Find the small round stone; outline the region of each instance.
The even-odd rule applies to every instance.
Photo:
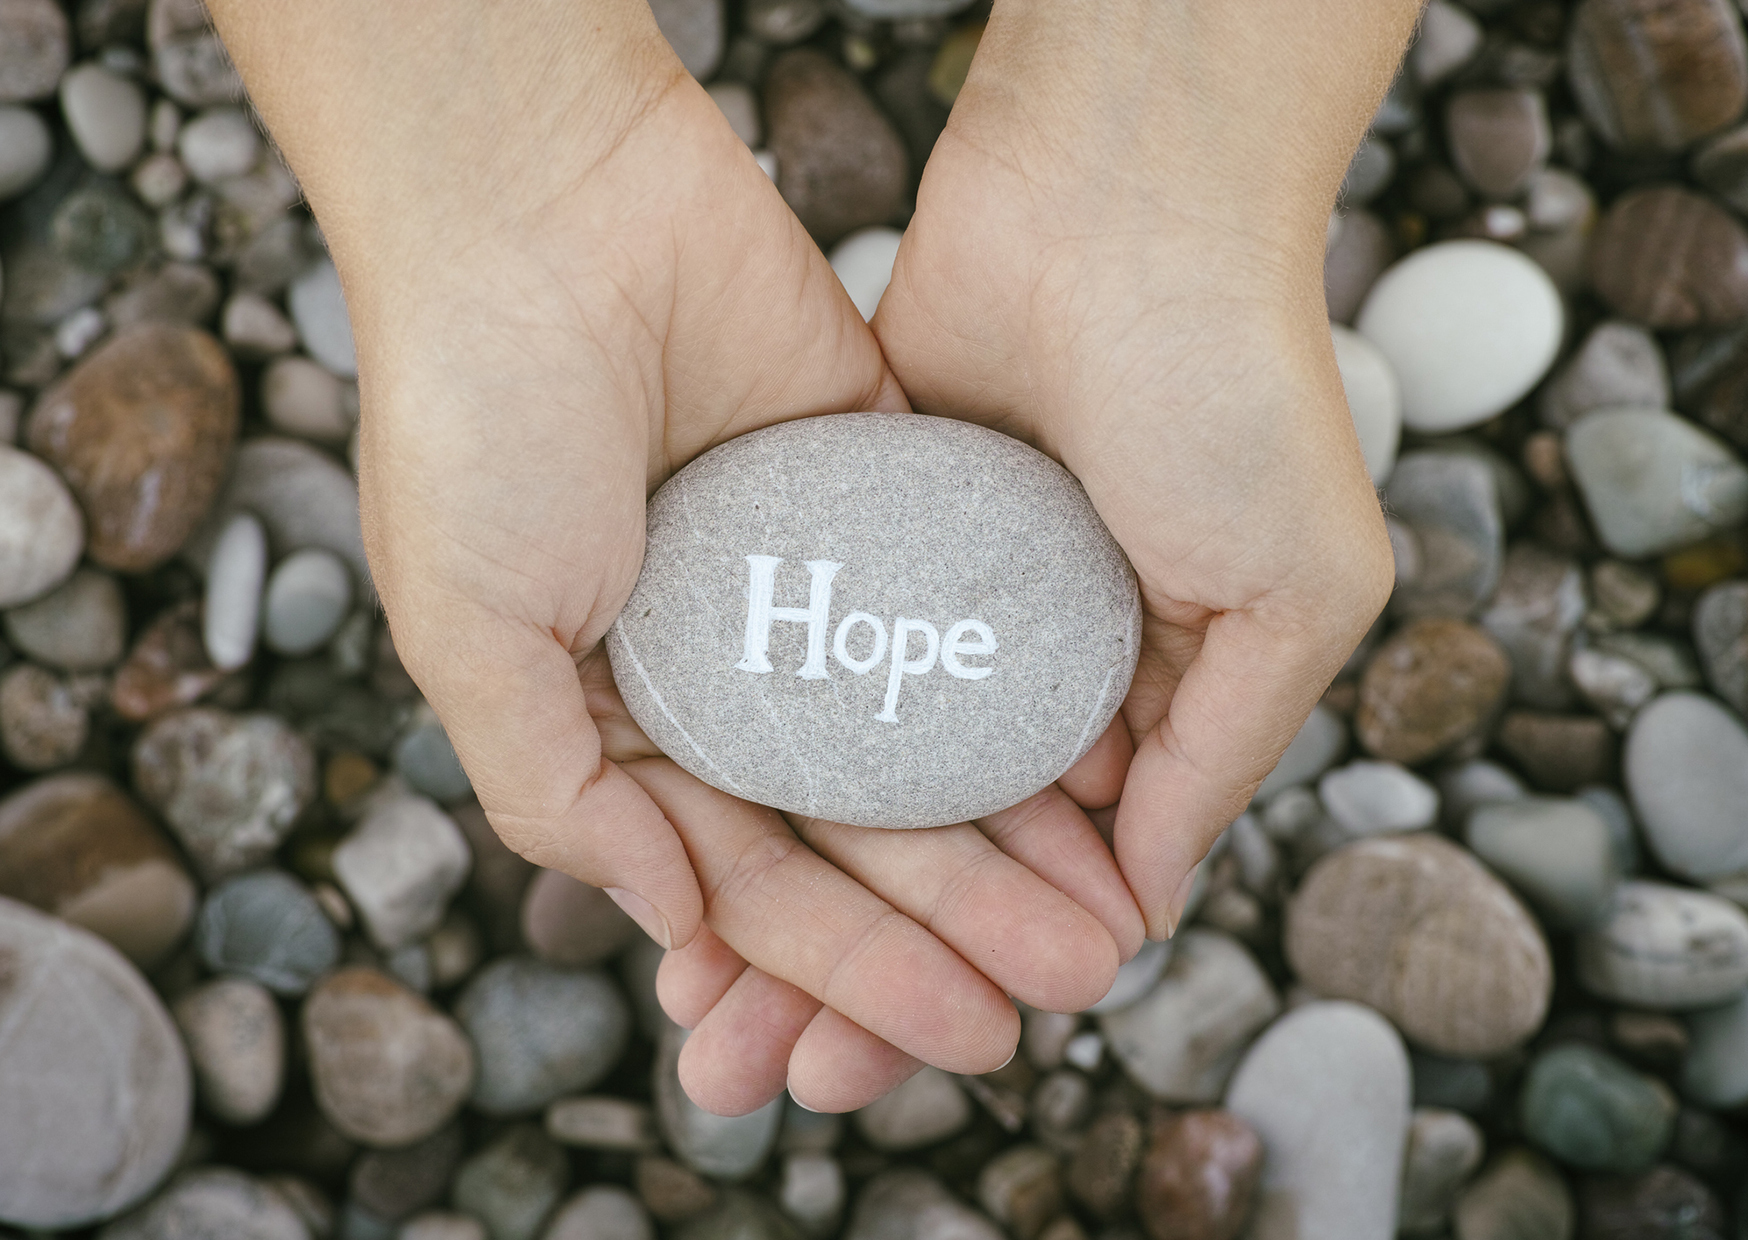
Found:
[[[704,1176],[732,1182],[746,1179],[762,1167],[775,1143],[783,1114],[782,1096],[751,1112],[737,1116],[720,1116],[704,1110],[691,1101],[679,1082],[678,1058],[690,1032],[668,1023],[658,1036],[656,1061],[652,1070],[654,1097],[658,1121],[666,1145],[686,1166]],[[965,1119],[969,1119],[969,1101],[965,1101]],[[959,1087],[948,1077],[947,1081],[956,1091]],[[923,1073],[938,1072],[935,1068],[924,1068]]]
[[[351,608],[353,590],[350,570],[338,556],[321,548],[305,548],[286,557],[275,567],[267,585],[264,609],[264,638],[269,648],[282,655],[299,656],[319,650],[336,632]]]
[[[471,864],[471,852],[459,827],[441,808],[422,796],[406,795],[379,802],[332,853],[333,872],[377,946],[389,952],[410,945],[437,929],[450,901],[465,881]]]
[[[1162,1114],[1153,1124],[1134,1189],[1135,1209],[1150,1240],[1213,1240],[1236,1235],[1250,1214],[1265,1154],[1256,1132],[1230,1111],[1211,1109]]]
[[[207,590],[203,612],[203,638],[210,662],[220,671],[233,671],[247,664],[254,653],[260,617],[262,588],[266,572],[268,551],[265,531],[258,519],[247,513],[238,513],[227,521],[215,545],[207,567]]]
[[[1534,174],[1545,164],[1552,148],[1552,135],[1545,101],[1540,91],[1508,87],[1469,89],[1453,94],[1446,108],[1446,125],[1452,160],[1459,174],[1483,196],[1497,201],[1518,198]]]
[[[13,103],[46,97],[52,93],[68,63],[70,39],[69,23],[61,6],[53,0],[0,0],[0,103]]]
[[[86,161],[99,171],[115,173],[131,165],[138,155],[145,140],[146,114],[145,96],[134,82],[96,63],[85,63],[64,74],[59,89],[61,106],[68,128]]]
[[[71,764],[84,748],[90,734],[90,720],[85,698],[66,680],[35,664],[19,663],[0,674],[0,747],[13,765],[28,772],[44,771]]]
[[[1565,429],[1590,410],[1623,405],[1663,408],[1670,404],[1671,388],[1667,366],[1656,338],[1645,327],[1619,320],[1607,320],[1592,329],[1572,357],[1544,388],[1538,404],[1543,422],[1554,429]]]
[[[1505,1151],[1461,1193],[1452,1216],[1457,1240],[1539,1240],[1570,1240],[1574,1233],[1574,1207],[1569,1189],[1560,1174],[1540,1156],[1522,1147]]]
[[[388,1148],[410,1144],[434,1133],[456,1113],[471,1088],[475,1065],[473,1048],[458,1025],[419,996],[376,970],[356,965],[328,975],[311,991],[302,1008],[302,1031],[309,1050],[311,1073],[318,1103],[332,1124],[352,1140]]]
[[[1527,798],[1482,803],[1468,816],[1465,839],[1474,853],[1505,878],[1553,924],[1565,928],[1586,927],[1605,910],[1620,875],[1611,829],[1595,810],[1578,799]]]
[[[1748,233],[1729,213],[1705,197],[1671,184],[1635,189],[1615,200],[1598,226],[1591,243],[1590,272],[1596,293],[1620,314],[1659,330],[1732,324],[1748,316]]]
[[[1748,1101],[1748,994],[1730,1003],[1694,1013],[1687,1020],[1690,1043],[1681,1071],[1680,1083],[1685,1096],[1700,1105],[1723,1111],[1732,1111]]]
[[[1361,743],[1373,754],[1391,761],[1414,765],[1481,736],[1502,705],[1511,677],[1511,663],[1501,646],[1481,628],[1453,619],[1424,619],[1404,627],[1377,649],[1362,675],[1356,731]]]
[[[1376,215],[1361,208],[1344,213],[1332,215],[1328,230],[1324,272],[1326,307],[1332,323],[1350,323],[1375,282],[1396,256],[1391,232]]]
[[[603,973],[560,969],[525,956],[495,960],[472,979],[457,1002],[454,1011],[476,1046],[479,1064],[472,1097],[473,1107],[491,1115],[503,1116],[532,1113],[565,1094],[583,1092],[598,1082],[619,1059],[631,1032],[631,1010],[616,986]]]
[[[570,1167],[564,1152],[536,1127],[517,1124],[461,1164],[451,1194],[457,1208],[484,1222],[493,1240],[538,1240],[542,1226],[570,1185]]]
[[[1694,642],[1704,668],[1707,684],[1739,712],[1748,711],[1748,582],[1732,581],[1718,584],[1705,592],[1694,607],[1693,622]]]
[[[1638,152],[1679,151],[1698,138],[1735,121],[1748,101],[1748,54],[1739,17],[1727,0],[1584,0],[1573,12],[1568,34],[1568,78],[1585,120],[1612,145]]]
[[[303,356],[276,357],[262,375],[261,404],[269,424],[280,432],[327,443],[343,443],[355,427],[356,419],[346,408],[341,380],[330,371]]]
[[[1258,788],[1253,800],[1267,803],[1280,791],[1315,779],[1343,754],[1348,743],[1347,729],[1340,716],[1321,703],[1314,707],[1275,767]]]
[[[1334,323],[1332,329],[1336,360],[1364,459],[1374,485],[1381,486],[1387,481],[1395,462],[1402,426],[1402,401],[1399,383],[1384,354],[1357,332]]]
[[[158,82],[173,99],[189,107],[203,107],[241,101],[243,86],[221,42],[212,28],[202,0],[153,0],[148,11],[147,40],[153,55],[153,64]]]
[[[1676,1115],[1676,1100],[1667,1087],[1654,1078],[1637,1073],[1612,1056],[1583,1044],[1562,1044],[1539,1054],[1528,1067],[1520,1100],[1520,1119],[1526,1137],[1561,1161],[1582,1170],[1628,1174],[1648,1168],[1668,1144]]]
[[[1660,409],[1623,407],[1593,411],[1582,418],[1567,434],[1566,447],[1571,470],[1605,548],[1619,556],[1632,559],[1672,550],[1739,523],[1748,513],[1748,470],[1723,442],[1685,419]]]
[[[1405,1156],[1399,1210],[1399,1234],[1415,1236],[1442,1234],[1458,1193],[1479,1167],[1484,1151],[1484,1137],[1473,1121],[1459,1112],[1418,1106],[1412,1113]]]
[[[356,353],[347,310],[337,271],[331,261],[322,259],[291,284],[287,297],[290,313],[304,346],[313,357],[336,376],[351,377],[357,374]]]
[[[260,1240],[312,1240],[310,1230],[288,1199],[262,1181],[228,1168],[202,1167],[182,1173],[164,1192],[139,1210],[103,1228],[97,1240]]]
[[[221,317],[221,332],[226,343],[236,355],[245,360],[260,360],[291,352],[297,341],[295,328],[274,303],[258,293],[238,291],[225,302]]]
[[[905,414],[844,414],[785,422],[726,443],[678,472],[651,501],[644,569],[608,640],[616,682],[635,720],[668,755],[707,784],[793,812],[866,826],[925,827],[975,818],[1015,804],[1060,776],[1102,733],[1124,696],[1139,652],[1139,605],[1132,570],[1077,483],[1052,460],[998,433],[955,420]]]
[[[395,745],[393,755],[395,767],[413,788],[444,804],[454,802],[472,795],[472,785],[440,722],[432,721],[413,727]]]
[[[176,150],[189,174],[198,181],[210,183],[241,175],[253,168],[261,153],[261,141],[254,127],[240,108],[224,107],[209,110],[194,117],[181,126],[177,137]]]
[[[858,1132],[876,1149],[886,1152],[901,1152],[940,1142],[962,1130],[973,1118],[972,1104],[954,1077],[932,1067],[925,1068],[879,1099],[855,1112],[851,1118]]]
[[[529,885],[522,902],[520,919],[523,936],[533,953],[546,963],[565,968],[583,968],[599,964],[615,955],[639,934],[636,924],[603,891],[555,870],[540,870]]]
[[[1510,659],[1513,698],[1521,703],[1545,709],[1561,709],[1573,704],[1572,688],[1567,677],[1573,637],[1586,616],[1587,603],[1583,573],[1576,560],[1551,552],[1535,542],[1519,542],[1507,553],[1493,598],[1479,617],[1480,626],[1498,642]]]
[[[119,953],[94,935],[11,900],[0,898],[0,958],[7,984],[0,988],[0,1029],[5,1029],[5,1054],[0,1057],[0,1212],[8,1223],[49,1230],[77,1228],[124,1210],[149,1193],[166,1174],[187,1136],[191,1088],[188,1063],[177,1031],[155,993]]]
[[[388,1150],[366,1150],[354,1161],[347,1176],[350,1204],[379,1219],[395,1221],[442,1201],[464,1152],[465,1140],[459,1123],[450,1123],[420,1142]]]
[[[113,665],[124,653],[127,630],[126,606],[119,583],[109,574],[93,569],[80,569],[56,589],[33,602],[7,610],[4,615],[5,637],[21,654],[66,671],[94,671]]]
[[[211,1114],[228,1124],[249,1125],[266,1118],[278,1100],[285,1072],[286,1048],[284,1022],[275,999],[264,987],[246,978],[231,976],[212,979],[179,997],[171,1011],[188,1044],[200,1101]]]
[[[1489,419],[1529,393],[1557,357],[1565,315],[1559,291],[1538,264],[1509,247],[1482,240],[1457,240],[1426,247],[1397,262],[1377,280],[1360,311],[1355,325],[1389,360],[1402,387],[1403,423],[1412,430],[1435,433],[1461,429]]]
[[[898,1237],[934,1240],[1003,1240],[1008,1234],[983,1213],[967,1205],[929,1172],[911,1166],[884,1171],[868,1182],[858,1194],[849,1225],[843,1233],[843,1240],[894,1240]],[[871,0],[854,0],[865,5]],[[780,1235],[770,1240],[785,1240]]]
[[[1662,695],[1636,714],[1623,751],[1624,780],[1651,850],[1668,871],[1699,883],[1748,871],[1748,834],[1741,829],[1742,806],[1748,803],[1748,732],[1737,717],[1712,698],[1698,693],[1675,692]]]
[[[1358,760],[1324,774],[1318,784],[1318,795],[1326,811],[1343,832],[1350,837],[1419,830],[1433,825],[1437,820],[1440,802],[1437,790],[1397,763]]]
[[[1586,1181],[1579,1195],[1584,1240],[1709,1240],[1729,1234],[1723,1207],[1710,1189],[1692,1174],[1665,1164],[1631,1179],[1597,1178]]]
[[[871,320],[890,281],[902,234],[896,229],[883,226],[872,226],[855,231],[837,244],[829,256],[832,267],[865,320]]]
[[[1553,982],[1552,961],[1540,929],[1511,892],[1464,850],[1433,835],[1361,840],[1328,855],[1313,865],[1287,909],[1283,946],[1296,974],[1319,994],[1363,1001],[1390,1017],[1412,1041],[1439,1054],[1491,1057],[1521,1043],[1539,1028],[1548,1008]]]
[[[655,1240],[655,1230],[647,1211],[633,1194],[615,1184],[596,1184],[578,1192],[564,1202],[554,1214],[543,1235],[543,1240]]]
[[[119,187],[105,181],[92,181],[71,192],[58,203],[50,220],[50,243],[55,254],[77,268],[100,277],[112,276],[145,257],[153,241],[153,220]],[[64,337],[56,341],[64,356],[73,356],[81,350],[68,346]]]
[[[1748,990],[1748,916],[1736,905],[1714,894],[1663,883],[1631,881],[1620,884],[1599,923],[1579,934],[1576,945],[1578,979],[1588,991],[1612,1002],[1640,1009],[1677,1010],[1711,1007],[1732,1001]]]
[[[13,105],[0,105],[0,203],[18,195],[37,181],[46,171],[53,156],[53,141],[47,125],[34,109]]]
[[[194,942],[202,960],[212,971],[242,973],[281,995],[298,996],[338,962],[341,945],[339,934],[312,893],[291,875],[276,869],[259,869],[227,879],[214,887],[201,907]]]
[[[145,722],[173,708],[194,703],[221,682],[223,676],[207,659],[198,621],[199,602],[191,599],[164,612],[148,625],[116,672],[109,699],[119,716],[131,722]]]
[[[85,545],[85,526],[79,509],[62,478],[36,457],[0,442],[0,607],[11,607],[37,599],[67,579],[77,563]]]

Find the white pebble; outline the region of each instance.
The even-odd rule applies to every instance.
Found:
[[[346,617],[352,600],[352,583],[348,568],[335,554],[319,548],[306,548],[288,555],[274,570],[266,589],[264,635],[267,646],[277,653],[293,656],[308,654],[326,644]]]
[[[79,357],[104,334],[108,325],[101,311],[94,307],[88,306],[74,311],[61,320],[56,326],[54,336],[56,347],[62,356],[69,360]]]
[[[352,431],[355,421],[345,406],[342,381],[325,368],[302,356],[287,356],[275,359],[266,369],[262,377],[261,398],[266,419],[275,429],[301,437],[326,442],[343,442]]]
[[[208,656],[215,667],[226,672],[244,666],[252,656],[256,642],[267,559],[266,533],[260,521],[249,513],[237,513],[227,522],[217,540],[208,564],[207,587],[203,618],[203,637]]]
[[[261,150],[260,138],[247,116],[238,108],[216,108],[202,113],[180,127],[176,148],[188,171],[196,180],[209,183],[244,174],[254,167]]]
[[[33,184],[47,170],[53,154],[53,144],[48,127],[36,110],[23,106],[0,106],[0,202],[16,196]]]
[[[244,291],[234,294],[226,304],[221,317],[221,329],[224,340],[237,353],[246,359],[259,359],[289,352],[296,344],[296,329],[275,304],[257,293]]]
[[[1436,434],[1476,425],[1507,409],[1532,389],[1553,363],[1561,338],[1565,312],[1557,288],[1539,265],[1518,251],[1488,240],[1455,240],[1419,249],[1385,271],[1370,291],[1356,319],[1356,327],[1390,362],[1401,385],[1404,425],[1413,430]]]
[[[1349,836],[1366,836],[1384,833],[1419,830],[1432,825],[1438,819],[1439,797],[1437,790],[1397,763],[1357,760],[1324,775],[1318,785],[1318,794],[1330,816]]]
[[[145,97],[136,83],[98,64],[86,63],[73,68],[62,77],[59,89],[61,108],[71,135],[87,162],[99,171],[115,173],[133,163],[144,143],[147,119]]]
[[[1366,465],[1374,485],[1381,486],[1387,481],[1394,464],[1400,439],[1402,415],[1400,386],[1388,361],[1378,349],[1357,332],[1338,324],[1331,324],[1335,353],[1350,411]]]
[[[1105,1047],[1105,1041],[1103,1035],[1096,1031],[1088,1031],[1077,1034],[1069,1040],[1064,1049],[1064,1059],[1070,1064],[1088,1073],[1095,1072],[1102,1059]]]
[[[768,150],[757,150],[753,152],[755,160],[761,169],[774,183],[778,174],[778,166],[776,154]]]
[[[161,98],[152,106],[148,126],[149,141],[155,152],[171,152],[175,147],[182,123],[181,111],[174,102],[167,98]]]
[[[331,260],[321,259],[291,285],[288,295],[288,303],[292,319],[306,350],[319,362],[336,375],[349,378],[357,374],[356,353],[345,302],[337,272]]]
[[[835,247],[830,256],[830,264],[864,319],[871,320],[890,281],[902,234],[890,227],[874,226],[854,232]]]
[[[188,176],[179,159],[167,152],[154,152],[134,167],[130,182],[137,195],[149,206],[162,208],[176,201],[188,185]]]

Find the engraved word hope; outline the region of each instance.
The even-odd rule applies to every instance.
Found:
[[[870,672],[892,651],[883,708],[876,720],[897,724],[896,708],[904,674],[924,675],[938,663],[955,679],[977,680],[993,675],[994,667],[964,665],[962,657],[994,654],[999,646],[990,627],[978,619],[964,619],[951,626],[943,638],[928,620],[895,616],[890,636],[882,619],[867,612],[854,611],[844,616],[833,634],[831,652],[841,665],[858,676]],[[810,680],[828,679],[826,635],[829,625],[832,582],[843,564],[824,560],[804,561],[811,578],[807,608],[773,607],[775,572],[782,558],[768,555],[746,555],[750,573],[743,657],[733,666],[756,675],[774,671],[767,656],[773,620],[807,624],[807,655],[796,676]],[[866,626],[872,634],[872,653],[858,660],[849,653],[849,638],[857,626]],[[912,636],[921,636],[925,644],[921,657],[908,657]]]

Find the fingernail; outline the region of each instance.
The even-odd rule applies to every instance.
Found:
[[[791,1090],[789,1095],[792,1102],[801,1109],[810,1113],[817,1114],[823,1113],[809,1106],[796,1097]]]
[[[656,942],[665,949],[672,949],[672,935],[666,919],[647,901],[630,890],[616,887],[606,887],[603,891]]]
[[[1167,910],[1167,939],[1173,937],[1182,919],[1200,867],[1200,861],[1183,876]]]
[[[1016,1042],[1016,1046],[1006,1061],[993,1071],[1001,1071],[1011,1064],[1019,1052],[1019,1046]]]

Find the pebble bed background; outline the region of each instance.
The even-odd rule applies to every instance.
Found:
[[[498,846],[372,606],[348,461],[357,405],[351,339],[334,272],[196,0],[0,0],[0,1233],[127,1240],[825,1240],[1230,1240],[1745,1238],[1748,1234],[1748,727],[1748,230],[1748,43],[1730,0],[1433,0],[1403,72],[1356,157],[1330,230],[1326,283],[1338,354],[1372,475],[1385,489],[1400,578],[1389,610],[1202,872],[1188,929],[1142,952],[1092,1014],[1026,1014],[1021,1055],[999,1073],[959,1079],[931,1069],[853,1117],[814,1116],[782,1101],[738,1120],[706,1116],[677,1087],[678,1031],[653,1003],[657,950],[601,895]],[[661,24],[871,313],[920,169],[971,58],[984,9],[943,0],[657,0]]]

